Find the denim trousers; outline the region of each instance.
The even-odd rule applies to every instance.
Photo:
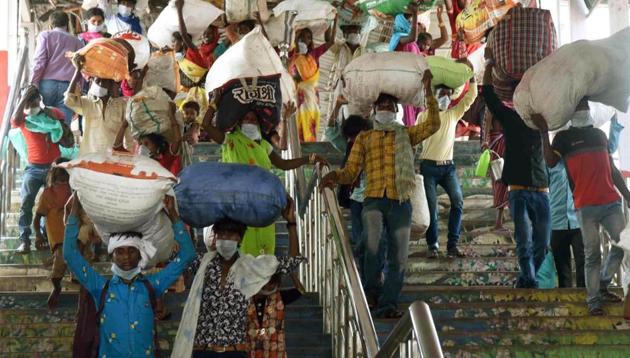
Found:
[[[430,214],[430,225],[426,233],[426,238],[427,244],[430,249],[438,249],[439,245],[438,238],[439,211],[437,203],[437,185],[440,185],[446,192],[450,200],[450,208],[448,224],[448,234],[447,249],[455,248],[459,242],[463,210],[463,196],[456,172],[455,164],[439,166],[423,161],[421,165],[421,174],[423,175],[425,191]]]
[[[36,197],[41,187],[45,185],[48,172],[49,173],[50,165],[38,165],[30,164],[25,167],[22,185],[20,190],[21,202],[20,212],[18,222],[20,239],[25,245],[30,245],[31,226],[33,218],[33,208]]]
[[[526,190],[514,190],[509,192],[509,203],[511,215],[514,223],[515,229],[514,233],[516,244],[516,249],[520,270],[517,287],[522,288],[537,288],[536,273],[544,260],[547,248],[550,244],[551,230],[551,220],[549,196],[548,193]]]
[[[74,112],[64,104],[64,95],[69,86],[69,81],[47,80],[41,80],[39,84],[39,91],[43,99],[44,104],[47,106],[55,107],[61,110],[64,114],[66,124],[70,125]]]
[[[354,200],[350,200],[351,220],[351,228],[352,228],[350,241],[353,249],[353,254],[358,267],[361,280],[365,282],[364,269],[366,244],[363,235],[363,226],[362,219],[363,203]],[[382,272],[384,270],[384,266],[387,248],[387,234],[385,230],[383,230],[381,240],[379,244],[378,255],[378,266]]]
[[[594,206],[589,206],[583,207],[578,210],[578,218],[580,222],[584,244],[585,258],[585,280],[587,291],[587,302],[589,309],[601,308],[603,302],[601,301],[600,290],[605,290],[610,283],[614,274],[617,272],[624,257],[624,251],[618,247],[613,246],[609,252],[603,266],[602,267],[601,248],[600,225],[607,231],[612,241],[616,243],[620,240],[620,234],[625,227],[626,223],[622,208],[621,202],[615,202],[610,204]]]
[[[403,286],[408,256],[411,220],[411,201],[402,202],[385,198],[365,198],[362,216],[364,229],[363,233],[366,244],[364,271],[364,287],[366,294],[379,298],[378,302],[379,310],[384,309],[397,308],[400,292]],[[379,248],[384,228],[387,233],[387,265],[384,283],[380,285]]]

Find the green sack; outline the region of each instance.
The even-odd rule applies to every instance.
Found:
[[[547,249],[547,253],[543,262],[538,270],[536,274],[536,279],[538,283],[538,288],[543,289],[552,289],[558,287],[558,280],[557,271],[553,255],[550,249]]]
[[[389,15],[395,15],[400,13],[404,13],[406,8],[410,2],[410,0],[361,0],[355,3],[359,8],[366,12],[370,10],[374,9],[382,13]]]
[[[456,89],[462,86],[473,77],[474,71],[466,64],[457,62],[454,60],[441,56],[430,56],[426,58],[433,77],[432,82],[433,86],[444,85],[452,89]]]
[[[491,156],[491,153],[489,149],[485,149],[487,150],[483,151],[480,157],[475,170],[475,176],[480,177],[486,177],[489,168]]]

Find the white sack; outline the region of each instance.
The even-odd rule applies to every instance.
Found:
[[[147,64],[148,69],[143,82],[143,88],[154,86],[167,89],[173,92],[177,92],[178,82],[178,66],[172,51],[164,53],[157,51],[153,53]]]
[[[424,235],[430,224],[430,216],[428,204],[422,175],[416,174],[416,184],[415,189],[411,198],[412,212],[411,235],[415,238]]]
[[[151,86],[145,88],[129,99],[127,103],[126,114],[126,118],[129,123],[133,137],[137,139],[139,136],[151,133],[163,134],[169,132],[172,126],[170,121],[171,101],[169,96],[159,87],[155,86]]]
[[[70,173],[70,186],[78,193],[82,206],[95,225],[99,227],[101,232],[110,233],[131,231],[153,219],[156,214],[163,208],[163,197],[172,187],[176,180],[175,176],[157,162],[147,157],[115,153],[91,153],[60,165]],[[131,173],[138,176],[143,172],[150,176],[155,174],[156,179],[142,179],[126,177],[112,173],[105,173],[86,168],[86,162],[121,164],[132,168]]]
[[[398,52],[386,52],[384,53],[369,53],[361,56],[348,64],[342,74],[343,88],[342,93],[347,100],[361,108],[361,111],[369,110],[381,92],[397,97],[401,104],[424,106],[425,102],[422,80],[423,74],[428,67],[425,58],[412,53]]]
[[[536,128],[530,120],[531,113],[541,113],[546,119],[551,130],[561,128],[571,117],[580,100],[586,96],[592,101],[609,105],[623,112],[628,110],[630,102],[630,34],[629,27],[605,39],[594,41],[582,40],[563,46],[528,70],[523,77],[514,94],[514,104],[517,111],[529,127]]]
[[[267,21],[268,17],[268,12],[266,0],[224,0],[224,4],[226,17],[228,23],[236,23],[250,19],[255,19],[254,13],[259,12],[263,21]]]
[[[201,0],[186,0],[182,11],[184,20],[185,21],[188,33],[192,36],[194,41],[198,41],[204,30],[220,16],[224,12],[211,4]],[[171,45],[171,37],[174,32],[179,31],[179,25],[177,11],[175,6],[175,2],[171,0],[168,5],[165,7],[149,29],[147,35],[149,39],[156,47],[161,48]]]
[[[221,87],[233,79],[274,75],[280,73],[281,75],[281,87],[283,103],[292,102],[296,102],[296,90],[294,81],[284,67],[280,58],[269,42],[262,34],[259,26],[246,35],[238,42],[232,46],[214,62],[207,75],[205,89],[209,94],[215,89]]]
[[[277,5],[273,10],[273,15],[277,17],[284,12],[297,12],[297,16],[295,17],[294,28],[296,30],[307,28],[311,29],[314,37],[318,37],[324,34],[329,25],[329,22],[335,18],[336,10],[329,2],[321,0],[284,0]]]
[[[620,239],[618,243],[613,243],[613,245],[620,247],[625,252],[624,258],[622,262],[622,284],[624,292],[624,296],[626,296],[628,292],[628,286],[630,283],[630,225],[626,225],[626,227],[620,235]]]
[[[268,21],[264,24],[267,35],[269,41],[273,47],[278,47],[281,43],[286,42],[290,46],[294,43],[295,39],[295,30],[292,25],[291,18],[290,14],[286,12],[278,16],[271,16]]]
[[[134,61],[137,69],[141,69],[145,67],[149,60],[151,55],[150,46],[148,39],[142,35],[131,31],[127,31],[121,32],[113,36],[115,38],[119,38],[123,39],[133,48],[135,56]]]

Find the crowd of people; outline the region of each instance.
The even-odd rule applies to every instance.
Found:
[[[151,254],[138,232],[114,233],[108,239],[107,252],[112,255],[112,279],[107,279],[92,267],[101,240],[95,227],[70,188],[68,171],[57,165],[72,158],[63,158],[61,149],[78,145],[79,155],[120,150],[151,157],[176,176],[192,162],[193,147],[203,139],[220,144],[222,162],[253,165],[266,169],[292,170],[302,166],[328,163],[318,154],[285,160],[280,153],[287,145],[287,122],[295,119],[300,141],[323,140],[319,132],[320,112],[318,100],[319,58],[330,50],[335,56],[338,77],[344,67],[367,51],[359,39],[363,23],[331,21],[323,43],[317,45],[311,28],[298,30],[287,64],[297,89],[297,103],[285,103],[276,128],[262,130],[258,112],[252,110],[226,131],[215,120],[222,93],[219,89],[193,101],[216,60],[261,22],[260,16],[221,28],[210,23],[202,34],[189,34],[183,14],[185,0],[175,0],[180,30],[173,33],[171,45],[153,52],[171,53],[177,61],[180,82],[175,90],[164,88],[172,100],[165,123],[175,129],[172,136],[147,132],[133,138],[127,111],[129,99],[149,85],[146,68],[129,68],[130,78],[121,81],[84,75],[85,58],[77,52],[95,39],[108,38],[123,30],[143,34],[146,28],[134,11],[136,0],[118,0],[113,8],[111,1],[99,0],[99,6],[83,12],[85,31],[75,36],[69,32],[69,16],[61,10],[50,14],[51,29],[39,34],[30,83],[23,91],[12,122],[25,136],[27,159],[22,185],[19,223],[20,253],[30,253],[33,225],[36,249],[52,251],[52,291],[47,305],[56,307],[66,267],[82,286],[82,303],[97,316],[98,339],[86,339],[81,347],[103,356],[150,356],[156,353],[154,318],[167,319],[160,297],[184,274],[194,275],[173,350],[180,357],[272,357],[285,356],[284,307],[301,296],[300,285],[292,274],[296,289],[280,290],[282,279],[306,260],[299,252],[294,201],[290,199],[283,213],[289,233],[289,256],[277,258],[275,224],[258,229],[229,218],[215,223],[204,252],[194,252],[195,233],[181,221],[173,197],[164,197],[164,209],[171,221],[176,243],[171,260],[154,273],[141,272]],[[621,201],[630,202],[630,192],[610,156],[618,145],[593,125],[586,98],[576,109],[568,128],[550,134],[546,119],[538,114],[532,118],[539,130],[530,129],[514,109],[496,96],[492,76],[495,61],[492,49],[485,48],[485,77],[479,86],[471,77],[463,95],[442,84],[434,86],[430,69],[422,74],[425,103],[421,108],[404,104],[389,93],[380,93],[368,116],[351,112],[352,104],[335,89],[335,106],[328,119],[324,138],[345,154],[344,165],[322,179],[322,188],[339,186],[339,201],[353,214],[351,239],[369,305],[376,317],[400,318],[398,303],[407,265],[412,215],[411,197],[415,190],[425,191],[431,222],[425,235],[429,259],[440,258],[438,185],[444,189],[449,198],[446,257],[465,258],[458,246],[462,230],[463,196],[453,156],[457,126],[480,94],[484,105],[478,116],[484,130],[482,149],[489,148],[506,162],[501,176],[492,178],[497,221],[494,229],[505,234],[503,211],[510,207],[520,271],[516,288],[538,288],[536,275],[550,247],[557,265],[560,287],[572,287],[571,256],[575,257],[578,287],[587,287],[589,314],[603,315],[602,304],[622,300],[607,289],[623,258],[623,250],[613,247],[601,269],[600,225],[616,243],[625,224]],[[437,11],[440,37],[436,40],[418,20],[418,4],[411,2],[406,13],[395,15],[389,50],[429,56],[449,40],[441,5]],[[465,43],[453,20],[466,4],[457,0],[446,2],[454,58],[472,68],[466,58],[481,46]],[[416,189],[415,147],[419,145],[424,186]],[[610,138],[617,138],[622,128],[614,119]],[[43,186],[43,193],[33,214],[36,196]],[[344,40],[336,38],[338,27]],[[187,98],[176,105],[175,98]]]

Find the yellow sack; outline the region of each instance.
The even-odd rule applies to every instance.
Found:
[[[457,62],[452,59],[440,56],[431,56],[426,58],[433,77],[432,82],[434,86],[440,85],[444,85],[452,89],[456,89],[462,86],[473,77],[474,71],[466,64]]]
[[[181,112],[183,109],[183,105],[188,102],[192,101],[198,103],[200,107],[200,111],[198,116],[196,120],[199,124],[202,124],[203,118],[209,106],[208,96],[206,94],[205,90],[200,87],[194,87],[190,88],[185,97],[178,99],[176,97],[176,104]]]
[[[495,26],[507,13],[513,7],[517,4],[512,0],[472,0],[466,8],[457,16],[456,23],[456,28],[464,30],[464,39],[466,43],[470,44],[479,42],[483,37],[487,30]]]

